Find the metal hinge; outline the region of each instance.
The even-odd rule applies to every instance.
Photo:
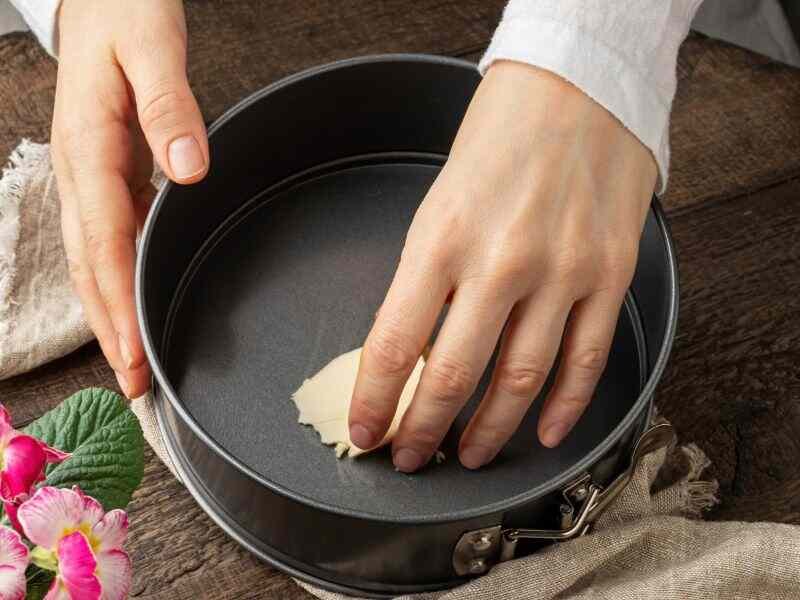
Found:
[[[518,539],[564,541],[586,534],[592,524],[603,512],[631,480],[636,468],[643,457],[651,452],[668,445],[674,438],[673,428],[668,423],[659,423],[647,429],[637,441],[627,468],[605,489],[594,483],[587,472],[564,488],[562,492],[562,502],[559,507],[561,529],[535,529],[492,527],[470,531],[462,535],[455,547],[453,557],[453,566],[457,575],[479,575],[488,571],[494,564],[515,558]]]

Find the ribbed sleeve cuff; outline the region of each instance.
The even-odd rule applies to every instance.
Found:
[[[494,61],[502,59],[527,63],[550,71],[570,82],[604,107],[621,122],[652,152],[658,167],[657,193],[661,196],[666,188],[669,164],[669,119],[672,97],[664,98],[653,83],[624,57],[590,35],[567,24],[540,18],[533,19],[511,18],[507,15],[496,31],[490,45],[479,64],[479,70],[483,75]]]

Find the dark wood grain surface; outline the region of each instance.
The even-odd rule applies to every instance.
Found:
[[[723,502],[711,518],[779,521],[800,524],[800,333],[800,241],[800,72],[728,45],[692,34],[680,51],[678,91],[671,130],[673,159],[671,187],[664,201],[678,248],[681,277],[681,317],[675,349],[657,400],[663,413],[676,424],[682,441],[696,441],[714,461],[709,475],[719,478]],[[348,56],[381,52],[429,52],[477,59],[490,38],[504,2],[495,0],[383,1],[259,2],[255,0],[212,1],[186,2],[190,34],[190,78],[209,122],[239,99],[282,76],[313,65]],[[149,450],[144,481],[131,506],[132,524],[130,548],[135,563],[134,596],[149,598],[309,598],[289,579],[254,560],[216,528]],[[21,137],[47,140],[57,67],[28,34],[0,36],[0,160],[5,158]],[[93,384],[116,388],[113,374],[93,343],[70,355],[27,374],[0,383],[0,400],[10,407],[18,424],[29,421],[74,391]]]
[[[674,423],[683,442],[693,441],[706,451],[713,463],[712,473],[720,482],[723,501],[713,517],[726,519],[769,520],[800,524],[800,351],[800,297],[797,292],[800,269],[800,177],[753,193],[708,202],[670,218],[677,248],[682,286],[679,329],[667,374],[659,390],[658,403],[663,414]]]

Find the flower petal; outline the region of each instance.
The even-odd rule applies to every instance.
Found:
[[[18,435],[7,444],[3,451],[2,485],[0,490],[5,500],[11,500],[19,494],[29,492],[31,488],[40,478],[43,474],[45,463],[45,455],[39,443],[35,438],[25,435]]]
[[[18,533],[4,526],[0,530],[0,600],[20,600],[25,597],[26,585],[25,571],[29,561],[29,550],[22,541]]]
[[[6,474],[0,471],[0,499],[4,502],[16,502],[15,494],[13,494],[12,486]]]
[[[17,432],[13,427],[10,415],[3,405],[0,403],[0,446],[3,445],[17,434]]]
[[[3,505],[4,511],[14,529],[20,533],[25,533],[17,517],[18,507],[17,503],[11,502],[4,502]]]
[[[56,577],[53,581],[44,600],[71,600],[70,594],[63,581],[60,577]]]
[[[118,508],[107,513],[100,522],[97,523],[92,530],[92,534],[97,543],[96,552],[102,552],[121,549],[126,539],[128,528],[128,518],[126,512]]]
[[[21,600],[25,598],[26,590],[26,578],[24,570],[16,570],[10,567],[0,566],[0,599],[5,600]]]
[[[72,490],[45,486],[36,491],[32,498],[22,504],[17,511],[17,516],[28,539],[35,544],[54,551],[62,534],[65,530],[74,530],[80,522],[83,510],[83,502],[80,496]]]
[[[37,440],[39,443],[45,455],[47,463],[54,464],[62,462],[71,457],[71,453],[65,452],[45,444],[42,440]]]
[[[88,531],[103,519],[104,512],[102,505],[94,498],[83,493],[83,491],[77,486],[73,486],[72,490],[81,498],[82,506],[82,512],[81,523],[88,525]]]
[[[0,565],[5,566],[9,566],[23,570],[27,568],[29,557],[29,551],[26,545],[22,541],[20,534],[6,527],[0,527]]]
[[[64,537],[58,542],[59,577],[69,592],[71,600],[99,600],[101,593],[101,584],[95,573],[97,562],[85,535],[80,532],[74,532]]]
[[[132,571],[130,557],[122,550],[113,550],[108,552],[102,552],[96,555],[97,565],[96,573],[101,583],[102,589],[101,600],[121,600],[127,597],[131,585]]]

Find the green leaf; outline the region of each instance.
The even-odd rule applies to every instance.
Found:
[[[72,453],[71,457],[59,465],[50,465],[44,485],[60,487],[78,486],[87,494],[98,500],[106,510],[125,507],[129,502],[132,494],[141,481],[143,474],[143,461],[144,440],[138,420],[121,397],[112,391],[96,388],[89,388],[73,395],[24,429],[25,433],[32,435],[60,450]]]
[[[100,428],[110,423],[128,409],[122,397],[112,391],[100,388],[87,388],[70,396],[55,408],[27,426],[23,431],[62,451],[72,452]]]

